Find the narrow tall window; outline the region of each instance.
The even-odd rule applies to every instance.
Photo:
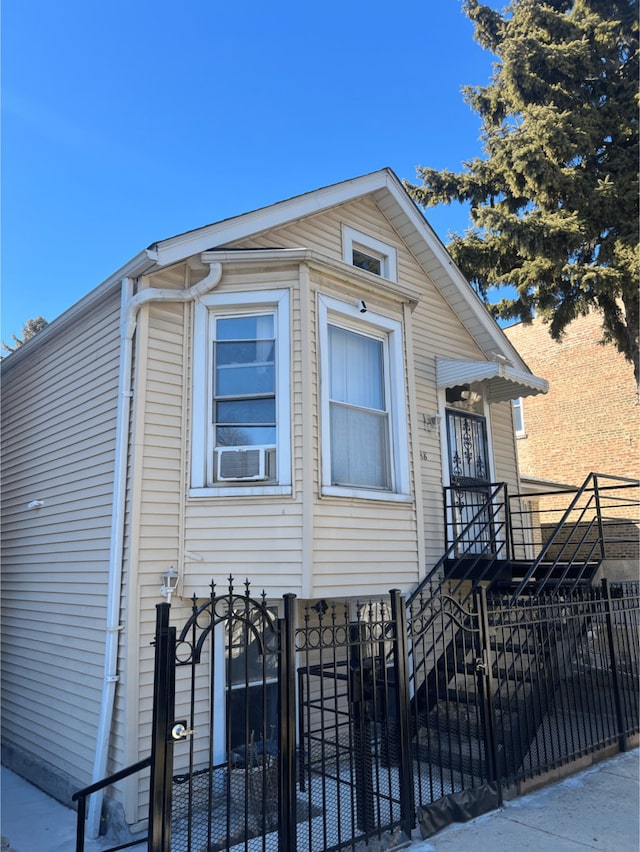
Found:
[[[512,400],[513,417],[515,432],[517,437],[525,437],[526,435],[524,423],[523,408],[523,402],[522,397]]]
[[[402,323],[369,310],[363,315],[356,306],[322,295],[318,302],[320,329],[322,493],[326,495],[402,501],[410,499],[408,443]]]
[[[331,484],[383,489],[391,489],[389,447],[389,415],[385,385],[385,360],[384,341],[334,325],[329,325],[330,419],[332,453],[331,458]]]

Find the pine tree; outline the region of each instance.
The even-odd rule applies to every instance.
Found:
[[[49,324],[47,320],[40,316],[30,319],[25,322],[22,327],[22,337],[12,334],[13,346],[2,341],[2,349],[9,353],[13,352],[42,330]]]
[[[465,0],[464,10],[475,26],[475,40],[497,57],[492,78],[486,87],[465,87],[463,96],[482,120],[483,156],[465,163],[460,173],[419,168],[417,185],[405,184],[413,198],[424,207],[454,200],[470,203],[471,228],[463,235],[454,235],[448,250],[497,318],[530,321],[534,313],[548,321],[551,335],[557,340],[573,318],[597,309],[603,318],[603,341],[612,343],[634,365],[636,380],[640,382],[638,271],[638,0],[512,0],[502,14],[476,0]],[[515,286],[515,296],[490,305],[490,290],[507,285]]]

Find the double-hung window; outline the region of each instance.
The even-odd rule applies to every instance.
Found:
[[[322,401],[322,465],[323,493],[377,499],[406,499],[409,493],[407,437],[401,323],[367,311],[366,320],[356,307],[321,295],[319,303],[320,326]]]
[[[213,294],[202,299],[196,306],[194,345],[194,432],[192,458],[192,491],[203,488],[205,493],[259,493],[287,493],[290,487],[289,339],[288,292],[279,290],[236,294]]]
[[[389,450],[390,442],[390,422],[387,356],[384,338],[329,322],[328,327],[329,389],[330,430],[332,436],[331,459],[331,484],[390,490],[392,481]]]

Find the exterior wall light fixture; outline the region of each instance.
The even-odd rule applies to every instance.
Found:
[[[180,575],[172,565],[161,577],[163,584],[160,589],[160,594],[167,598],[167,603],[171,604],[171,598],[176,590]]]
[[[440,422],[441,418],[440,415],[434,414],[432,415],[423,415],[424,427],[427,431],[436,431],[439,427]]]

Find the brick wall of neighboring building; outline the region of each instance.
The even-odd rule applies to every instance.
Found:
[[[504,330],[534,374],[544,377],[551,383],[548,394],[525,398],[523,402],[524,434],[518,441],[520,471],[522,476],[580,485],[590,472],[640,478],[640,441],[638,396],[632,367],[612,345],[600,345],[601,325],[597,314],[591,314],[571,322],[562,343],[553,341],[545,324],[537,319],[530,325],[519,324]]]
[[[523,398],[522,403],[524,433],[517,441],[521,477],[525,477],[580,486],[590,472],[640,479],[640,437],[638,396],[632,367],[611,345],[601,346],[601,324],[596,314],[574,320],[561,343],[553,341],[545,324],[538,319],[530,325],[520,324],[504,330],[534,374],[547,378],[550,385],[549,394]],[[638,523],[637,489],[631,488],[600,493],[607,558],[636,562],[640,558]],[[552,531],[569,502],[570,494],[536,497],[543,538]]]

